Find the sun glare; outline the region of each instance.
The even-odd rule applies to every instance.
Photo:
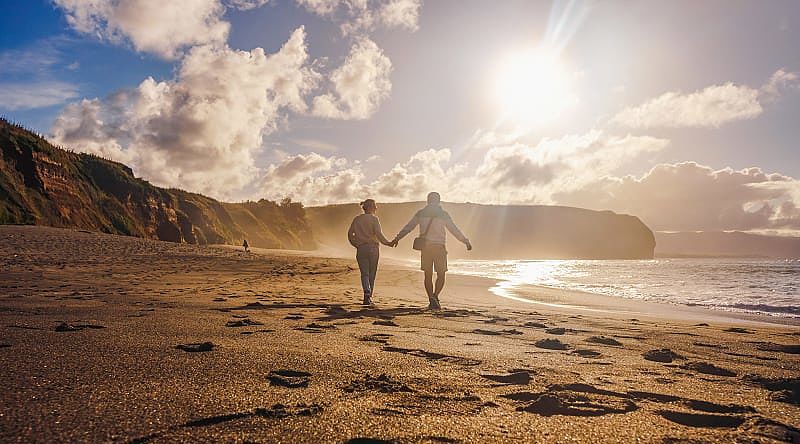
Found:
[[[564,68],[557,54],[544,48],[522,51],[508,55],[499,65],[494,80],[494,96],[503,118],[522,123],[533,124],[542,124],[553,120],[563,113],[575,100],[570,87],[570,75]]]

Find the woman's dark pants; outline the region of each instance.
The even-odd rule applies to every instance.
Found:
[[[375,279],[377,271],[379,258],[379,248],[378,244],[371,243],[358,246],[356,258],[360,269],[361,277],[361,282],[365,297],[369,297],[373,294]]]

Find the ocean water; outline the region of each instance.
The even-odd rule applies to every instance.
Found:
[[[754,313],[795,318],[800,318],[800,260],[720,259],[656,259],[652,260],[566,260],[452,261],[448,268],[454,273],[486,277],[501,280],[492,291],[500,295],[517,295],[530,286],[541,286],[594,293],[611,296],[687,305],[701,306],[713,309]]]

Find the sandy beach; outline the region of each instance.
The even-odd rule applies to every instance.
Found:
[[[0,226],[0,380],[3,386],[0,409],[0,442],[332,442],[355,443],[614,442],[697,443],[704,442],[800,442],[800,328],[768,318],[744,317],[721,312],[542,289],[527,300],[503,299],[490,292],[493,280],[451,275],[442,298],[443,311],[426,311],[420,272],[389,264],[379,271],[374,308],[362,308],[355,260],[276,252],[245,253],[231,248],[194,246],[71,230],[28,226]]]

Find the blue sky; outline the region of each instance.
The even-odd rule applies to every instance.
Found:
[[[792,1],[579,2],[370,0],[359,6],[345,0],[202,0],[186,3],[171,24],[162,4],[149,0],[59,0],[6,2],[0,15],[0,112],[76,149],[94,152],[131,164],[136,173],[160,185],[179,186],[230,200],[288,195],[312,204],[357,200],[368,194],[383,200],[419,199],[429,187],[452,189],[451,200],[503,203],[565,204],[632,212],[661,229],[738,229],[782,232],[800,229],[800,150],[798,146],[800,106],[800,5]],[[713,206],[684,186],[648,204],[654,185],[663,177],[709,191]],[[668,216],[677,210],[704,213],[673,225]],[[495,92],[499,79],[513,79],[501,97]],[[546,62],[528,57],[534,50],[548,54]],[[505,65],[531,69],[515,76]]]

